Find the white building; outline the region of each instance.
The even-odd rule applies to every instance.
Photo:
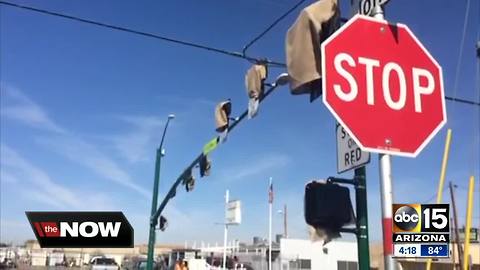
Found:
[[[0,262],[4,261],[4,259],[15,259],[15,252],[14,248],[10,247],[0,247]]]
[[[31,250],[31,255],[30,253],[31,259],[31,265],[34,266],[46,266],[47,261],[47,257],[48,255],[46,250],[38,249],[33,249],[35,250]]]
[[[294,239],[288,239],[282,238],[280,245],[280,252],[281,268],[284,270],[296,269],[301,270],[319,269],[326,270],[356,270],[358,262],[357,255],[357,243],[355,242],[332,241],[325,245],[320,241],[314,242],[310,240]]]

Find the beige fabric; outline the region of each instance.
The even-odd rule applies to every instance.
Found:
[[[216,131],[221,132],[222,132],[228,128],[229,121],[229,117],[231,112],[231,103],[228,99],[228,101],[225,101],[221,102],[216,106],[215,113]]]
[[[339,8],[337,4],[337,0],[320,0],[305,8],[301,13],[294,24],[287,32],[286,45],[286,55],[288,72],[291,78],[290,82],[290,86],[292,94],[300,94],[309,93],[312,91],[311,87],[314,83],[318,88],[318,84],[313,82],[321,78],[321,54],[320,43],[335,30],[339,15]]]
[[[259,65],[255,64],[248,70],[246,75],[245,77],[245,81],[247,93],[249,98],[254,99],[259,99],[260,97],[263,93],[263,80],[266,79],[267,75],[267,70],[266,66],[262,65]]]

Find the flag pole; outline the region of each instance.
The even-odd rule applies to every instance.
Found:
[[[223,254],[222,269],[225,270],[226,270],[226,260],[227,246],[228,228],[228,222],[226,218],[225,218],[224,231],[224,235]],[[229,191],[227,188],[225,195],[225,215],[226,217],[226,213],[228,210],[229,195]]]
[[[269,264],[268,266],[268,270],[272,270],[272,212],[273,198],[273,194],[272,177],[270,177],[269,182],[269,251],[268,256],[269,256],[268,260]]]

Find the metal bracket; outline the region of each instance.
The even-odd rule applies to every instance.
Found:
[[[355,234],[355,236],[358,232],[359,231],[355,228],[342,228],[338,231],[341,233],[348,233]]]
[[[340,178],[332,177],[328,177],[327,179],[327,183],[336,183],[347,184],[355,186],[359,185],[358,184],[358,182],[357,178],[351,179]]]

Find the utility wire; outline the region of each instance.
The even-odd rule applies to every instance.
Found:
[[[426,200],[425,200],[421,203],[424,204],[432,202],[437,196],[437,192],[436,192]],[[448,187],[445,185],[444,185],[442,190],[441,192],[442,194],[446,191],[444,190]]]
[[[473,101],[469,100],[462,99],[453,97],[445,96],[445,99],[451,101],[467,104],[472,105],[480,106],[480,102]]]
[[[241,53],[245,56],[248,49],[250,47],[256,42],[260,39],[268,32],[273,28],[282,20],[286,17],[307,0],[300,0],[299,2],[292,7],[279,17],[272,23],[262,32],[251,40],[250,42],[245,45]]]
[[[0,0],[0,5],[4,5],[25,10],[36,12],[41,14],[59,17],[101,27],[147,37],[186,46],[205,50],[229,56],[247,60],[251,62],[256,62],[278,67],[286,67],[285,63],[246,56],[242,53],[229,51],[222,49],[207,46],[191,42],[176,39],[151,33],[141,31],[128,28],[95,21],[74,16],[63,14],[60,13],[18,4]],[[452,97],[445,96],[445,99],[456,102],[472,105],[480,106],[480,102],[473,101]],[[342,18],[342,22],[346,21],[346,19]]]
[[[245,59],[251,62],[258,62],[274,66],[284,67],[287,66],[283,63],[275,61],[271,61],[267,59],[262,59],[246,56],[242,53],[230,51],[223,49],[217,48],[195,43],[172,38],[170,37],[160,35],[141,31],[128,28],[95,21],[74,16],[51,11],[5,1],[0,1],[0,4],[8,6],[31,11],[39,13],[58,17],[97,26],[120,31],[143,36],[177,44],[222,54],[234,57],[239,58]]]
[[[465,41],[466,33],[468,22],[470,6],[470,0],[467,0],[465,12],[463,28],[462,35],[460,42],[460,46],[459,53],[457,61],[456,70],[453,89],[453,99],[455,99],[457,94],[460,71],[463,53],[463,50]],[[455,113],[455,106],[453,106],[452,111],[452,116],[454,111]]]
[[[300,0],[299,2],[292,7],[279,17],[262,32],[245,45],[241,53],[245,56],[246,55],[246,51],[255,43],[260,39],[272,29],[281,21],[285,18],[306,1],[307,0]],[[348,21],[348,19],[346,18],[342,18],[339,20],[344,23]]]

